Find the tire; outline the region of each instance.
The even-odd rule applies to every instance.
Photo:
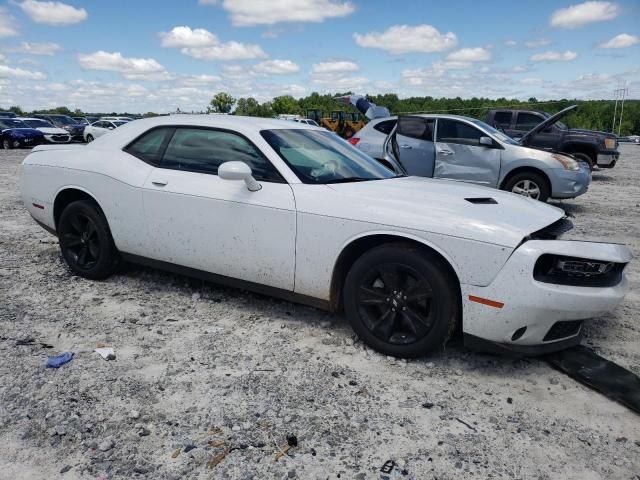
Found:
[[[504,190],[531,198],[544,202],[547,201],[551,193],[548,181],[543,175],[533,172],[522,172],[513,176],[504,184],[503,189]]]
[[[573,153],[571,154],[576,160],[580,161],[585,162],[589,165],[590,170],[593,171],[596,166],[596,165],[593,159],[588,155],[584,153]]]
[[[95,202],[88,200],[81,200],[70,203],[62,212],[57,229],[61,251],[66,263],[73,272],[80,276],[90,279],[103,279],[111,275],[119,267],[120,257],[115,245],[106,219]]]
[[[87,143],[89,143],[93,141],[94,139],[93,135],[89,134],[87,134],[86,139]]]
[[[3,149],[11,149],[13,148],[11,143],[10,140],[6,139],[5,139],[2,141]]]
[[[373,349],[383,354],[406,358],[416,358],[441,349],[452,335],[458,323],[460,312],[459,286],[441,259],[412,245],[399,243],[384,245],[371,249],[357,259],[347,274],[343,291],[343,298],[346,315],[353,329],[362,341]]]

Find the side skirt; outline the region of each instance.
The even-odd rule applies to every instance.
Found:
[[[303,295],[287,290],[256,283],[225,276],[162,261],[152,259],[145,257],[121,252],[122,258],[129,262],[171,272],[173,273],[203,280],[213,283],[250,291],[267,296],[278,298],[295,303],[299,303],[323,310],[330,310],[330,301],[319,299],[314,297]]]

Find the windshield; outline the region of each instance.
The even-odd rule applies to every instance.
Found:
[[[481,120],[470,119],[473,123],[485,130],[488,133],[492,135],[499,140],[505,143],[513,145],[519,145],[519,142],[518,142],[507,135],[484,122],[480,121]]]
[[[54,121],[64,125],[75,125],[78,123],[70,117],[62,115],[57,115],[59,116],[53,116],[51,117]]]
[[[126,121],[113,121],[112,123],[117,127],[118,127],[127,123],[129,123]]]
[[[361,152],[332,132],[302,129],[280,130],[261,130],[262,136],[296,174],[303,183],[312,184],[344,183],[357,181],[378,180],[397,177],[395,174],[370,157]]]
[[[48,122],[44,121],[44,120],[35,119],[33,120],[24,120],[24,122],[28,125],[33,128],[50,128],[53,126]]]
[[[1,119],[0,120],[0,125],[4,128],[32,128],[24,122],[23,121],[11,118],[3,118]]]

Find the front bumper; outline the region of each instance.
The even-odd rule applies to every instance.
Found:
[[[22,137],[18,138],[14,138],[10,140],[15,148],[31,148],[41,144],[44,142],[44,137],[35,137],[27,138]],[[17,142],[17,146],[15,142]]]
[[[71,140],[71,136],[68,134],[52,134],[50,135],[45,135],[45,138],[47,142],[52,143],[69,143]]]
[[[462,284],[461,289],[463,304],[463,332],[498,346],[503,350],[520,351],[525,354],[533,349],[543,354],[579,343],[581,332],[579,327],[566,336],[549,335],[556,323],[588,319],[602,315],[615,309],[629,289],[624,271],[618,284],[608,287],[590,287],[553,284],[538,281],[533,278],[534,265],[542,254],[551,254],[627,264],[633,258],[628,248],[622,245],[575,241],[549,240],[532,240],[524,243],[515,250],[500,272],[489,285],[482,287]],[[476,298],[493,300],[493,306],[478,302]]]
[[[619,158],[619,152],[615,151],[598,153],[597,158],[597,166],[604,168],[613,168],[617,162]]]
[[[561,169],[550,169],[546,171],[549,177],[551,184],[551,197],[557,199],[574,198],[586,193],[592,180],[590,168],[584,163],[580,161],[580,169],[576,171]]]

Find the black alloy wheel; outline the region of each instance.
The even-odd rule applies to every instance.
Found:
[[[106,219],[95,202],[87,200],[72,202],[64,210],[60,218],[58,226],[58,232],[60,247],[64,258],[71,270],[81,276],[91,279],[100,279],[105,278],[115,271],[119,263],[119,255],[115,247]]]
[[[410,358],[422,356],[442,347],[451,336],[459,320],[460,310],[459,284],[444,261],[434,253],[410,244],[392,243],[373,248],[356,260],[347,275],[343,292],[343,301],[346,314],[355,332],[370,347],[387,355]]]

